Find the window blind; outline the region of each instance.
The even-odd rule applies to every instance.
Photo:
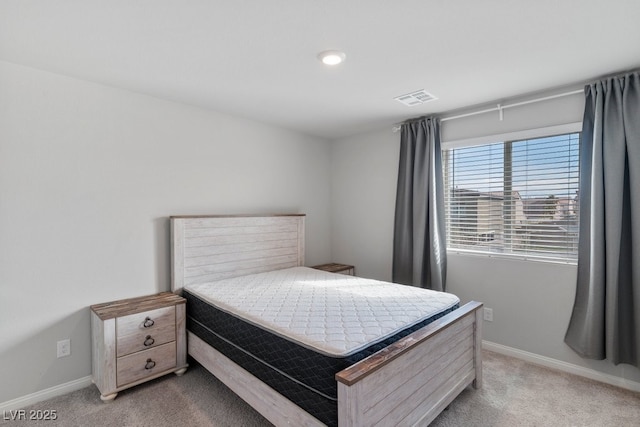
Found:
[[[445,189],[445,208],[448,248],[489,253],[520,255],[558,260],[573,261],[577,258],[578,224],[579,132],[540,138],[502,142],[443,150],[443,165]]]

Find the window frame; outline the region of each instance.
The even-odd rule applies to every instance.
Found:
[[[443,160],[445,150],[497,143],[508,141],[515,141],[548,137],[565,134],[576,133],[582,133],[582,122],[573,122],[571,123],[509,132],[455,140],[441,142],[441,149],[443,152]],[[491,252],[487,251],[462,248],[451,248],[448,246],[449,240],[447,235],[447,254],[458,254],[471,255],[480,257],[532,261],[551,263],[577,265],[577,259],[563,259],[541,255],[511,253]],[[446,186],[446,165],[442,164],[444,191],[447,191]]]

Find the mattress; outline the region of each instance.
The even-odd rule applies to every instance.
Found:
[[[331,273],[304,267],[297,267],[185,287],[184,295],[187,300],[187,328],[254,375],[327,425],[335,425],[337,421],[337,388],[334,374],[405,336],[458,307],[460,301],[455,295],[357,277]]]

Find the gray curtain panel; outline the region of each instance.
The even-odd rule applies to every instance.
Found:
[[[640,77],[637,72],[597,82],[585,87],[586,101],[581,144],[580,199],[580,233],[576,297],[570,322],[564,341],[584,358],[611,360],[614,364],[625,363],[640,367]]]
[[[402,125],[399,170],[397,187],[393,250],[393,271],[392,280],[397,283],[412,285],[440,291],[445,291],[446,273],[446,248],[443,185],[439,119],[428,118]]]

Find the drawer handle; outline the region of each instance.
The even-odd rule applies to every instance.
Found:
[[[146,370],[149,370],[155,367],[156,363],[156,362],[149,358],[146,362],[145,367]]]
[[[155,322],[150,318],[148,317],[146,317],[143,323],[143,326],[146,328],[148,328],[154,325]]]
[[[153,345],[155,341],[150,335],[147,335],[143,344],[148,347],[149,346]]]

